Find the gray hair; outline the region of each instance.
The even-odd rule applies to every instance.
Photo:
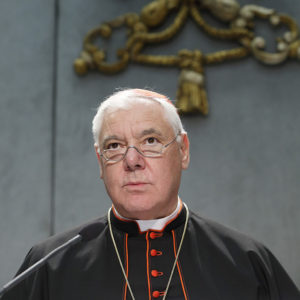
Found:
[[[92,130],[95,144],[98,145],[101,129],[105,113],[109,112],[113,112],[122,109],[126,109],[134,104],[139,103],[143,103],[151,101],[154,101],[162,106],[164,114],[174,131],[174,134],[182,133],[186,133],[183,127],[182,123],[178,114],[176,108],[169,99],[165,96],[154,92],[149,90],[135,89],[126,89],[114,93],[101,103],[93,120],[92,124]],[[179,142],[181,137],[179,136],[177,141]]]

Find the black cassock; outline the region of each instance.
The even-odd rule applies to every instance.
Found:
[[[201,217],[191,212],[183,245],[166,299],[216,300],[221,299],[243,300],[266,299],[300,300],[300,293],[281,265],[267,248],[250,238],[238,232]],[[100,234],[92,240],[75,245],[53,258],[37,272],[4,296],[2,300],[61,300],[132,299],[122,273],[109,232],[106,216],[92,222],[98,222],[102,228]],[[183,231],[186,214],[184,207],[177,217],[165,226],[163,231],[154,231],[140,232],[136,222],[119,220],[111,211],[111,216],[113,231],[129,282],[136,300],[162,299],[174,261]],[[50,238],[44,242],[33,247],[28,254],[19,272],[25,269],[50,251],[78,233],[85,225]]]

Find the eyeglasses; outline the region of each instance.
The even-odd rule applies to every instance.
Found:
[[[178,133],[169,143],[163,144],[154,137],[150,137],[141,143],[138,147],[134,146],[125,146],[118,142],[114,142],[108,145],[106,149],[99,153],[106,161],[117,162],[123,160],[127,153],[129,148],[133,148],[140,154],[145,157],[153,157],[151,158],[159,157],[163,154],[164,150],[175,141],[177,137],[181,133]]]

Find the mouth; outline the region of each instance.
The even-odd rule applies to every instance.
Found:
[[[131,181],[133,182],[128,182],[123,185],[124,191],[125,191],[129,193],[137,193],[139,194],[144,192],[148,190],[148,186],[149,184],[148,182],[140,181]]]
[[[143,186],[147,184],[146,182],[129,182],[123,185],[125,186],[122,187],[136,187]]]

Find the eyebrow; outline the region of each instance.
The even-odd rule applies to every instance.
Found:
[[[141,132],[139,136],[140,137],[141,137],[151,134],[155,134],[161,137],[164,135],[158,130],[154,128],[148,128],[150,129],[146,129]]]
[[[158,136],[162,137],[163,135],[160,131],[154,128],[150,128],[142,131],[138,136],[140,138],[147,135],[154,134],[158,135]],[[121,141],[122,139],[116,135],[112,135],[105,137],[101,144],[103,149],[104,147],[108,141],[112,140],[116,140]]]

